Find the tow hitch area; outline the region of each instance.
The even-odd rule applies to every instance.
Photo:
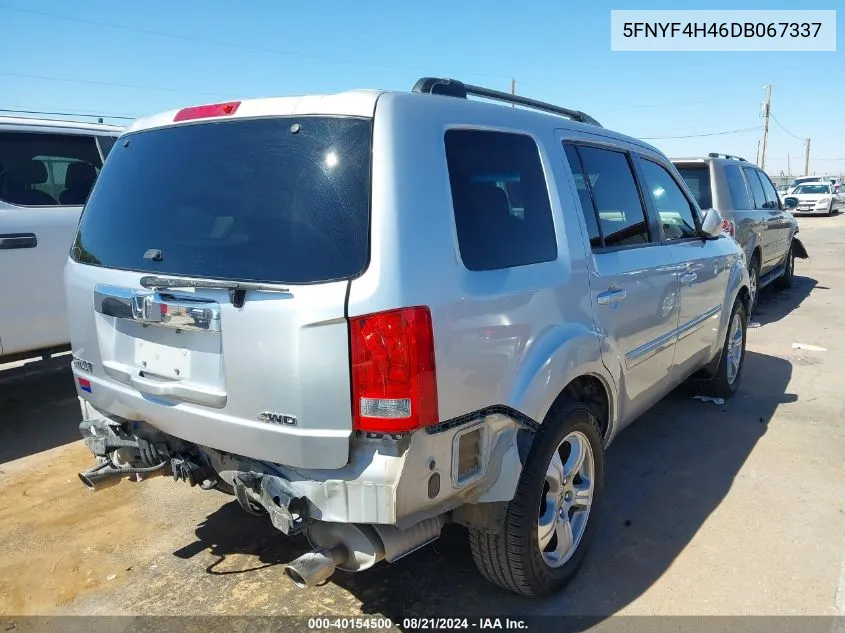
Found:
[[[260,514],[262,506],[267,512],[275,528],[288,535],[297,534],[304,531],[308,525],[309,511],[307,499],[297,496],[288,483],[282,478],[265,473],[241,472],[236,474],[233,480],[236,498],[244,510],[252,514]]]
[[[155,473],[167,465],[167,451],[165,446],[152,443],[124,432],[120,424],[106,419],[84,420],[79,427],[85,443],[97,460],[97,466],[77,474],[84,485],[94,492],[115,485],[125,475],[139,475]]]

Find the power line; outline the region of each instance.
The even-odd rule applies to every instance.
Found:
[[[112,82],[78,79],[73,79],[43,75],[0,71],[0,75],[14,77],[54,81],[111,87],[118,87],[143,90],[173,93],[204,95],[218,97],[226,97],[221,93],[217,93],[169,88],[149,86]]]
[[[755,127],[726,131],[698,134],[674,136],[652,137],[638,137],[644,140],[654,140],[677,139],[695,138],[725,135],[751,132],[760,130],[762,126],[757,126]]]
[[[59,107],[63,110],[62,115],[73,116],[93,116],[111,118],[117,118],[136,119],[140,115],[124,112],[119,112],[111,114],[93,114],[88,110],[78,110]],[[13,112],[18,111],[28,113],[32,113],[31,107],[23,105],[0,104],[0,110],[8,112]],[[41,106],[32,106],[36,108]]]
[[[0,112],[6,113],[23,114],[46,116],[86,117],[95,118],[102,118],[128,120],[134,120],[139,117],[135,117],[101,114],[95,114],[79,112],[55,112],[39,111],[20,109],[8,109],[0,108]]]
[[[291,51],[214,39],[138,27],[133,27],[107,22],[63,15],[0,4],[0,9],[4,9],[17,12],[95,26],[164,37],[197,43],[209,44],[237,49],[315,60],[337,65],[352,65],[378,67],[397,70],[427,73],[431,69],[423,70],[371,61],[342,59],[317,55],[298,51]],[[470,72],[466,75],[502,79],[507,76],[498,74]]]
[[[804,142],[805,138],[794,134],[785,128],[778,120],[773,114],[770,114],[771,117],[782,130],[790,136]]]

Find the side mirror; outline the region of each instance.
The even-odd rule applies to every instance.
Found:
[[[710,208],[705,211],[702,221],[701,230],[704,237],[709,238],[715,238],[720,236],[723,231],[722,215],[715,209]]]
[[[798,199],[794,197],[785,197],[783,203],[786,209],[793,209],[797,207],[798,203]]]

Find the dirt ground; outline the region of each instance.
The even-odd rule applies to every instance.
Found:
[[[765,289],[749,340],[743,385],[737,397],[721,406],[697,401],[680,389],[621,434],[608,451],[605,496],[593,549],[579,577],[562,595],[546,600],[526,600],[491,587],[475,573],[462,529],[448,528],[438,542],[398,562],[355,575],[337,573],[327,585],[307,593],[296,589],[283,576],[281,565],[307,549],[303,538],[286,539],[263,518],[245,515],[231,498],[217,492],[204,492],[161,476],[139,483],[128,481],[93,494],[80,484],[75,473],[92,465],[91,457],[77,437],[78,411],[69,373],[38,376],[0,386],[0,615],[53,614],[253,614],[258,615],[381,614],[391,617],[489,613],[493,603],[501,614],[576,614],[604,617],[614,614],[760,615],[845,615],[845,401],[841,378],[845,361],[845,301],[837,290],[845,286],[840,254],[845,246],[845,216],[800,218],[801,234],[812,258],[798,263],[796,285],[787,292]],[[794,343],[815,345],[825,351],[794,350]]]

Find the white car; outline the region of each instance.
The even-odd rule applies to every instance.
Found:
[[[794,192],[796,188],[800,185],[809,183],[826,182],[828,179],[822,177],[814,176],[807,176],[803,177],[798,177],[793,180],[785,193],[790,194]]]
[[[24,118],[0,117],[0,272],[0,340],[0,363],[59,352],[70,348],[62,273],[74,237],[81,211],[105,158],[122,128],[108,125]]]
[[[834,187],[828,180],[800,184],[789,194],[784,197],[784,205],[793,213],[819,213],[831,215],[838,210],[845,210],[845,193],[834,193]]]

